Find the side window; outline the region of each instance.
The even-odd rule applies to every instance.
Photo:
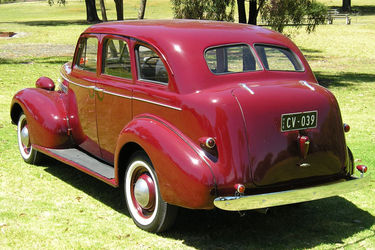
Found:
[[[156,53],[152,50],[147,47],[143,46],[138,46],[137,51],[137,58],[138,76],[140,79],[158,82],[165,84],[168,83],[168,74],[166,69],[162,61]]]
[[[89,71],[96,72],[97,64],[97,57],[98,41],[96,38],[90,37],[89,38],[85,38],[81,39],[79,44],[78,59],[75,64],[80,68]]]
[[[109,39],[104,42],[103,57],[103,73],[109,75],[132,79],[131,68],[130,57],[127,43],[125,41],[116,39]]]

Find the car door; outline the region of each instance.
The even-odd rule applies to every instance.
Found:
[[[96,91],[95,91],[97,79],[98,59],[97,55],[98,53],[98,48],[99,36],[86,34],[80,37],[71,75],[69,87],[74,93],[75,100],[71,100],[69,103],[75,107],[69,107],[71,115],[77,113],[82,133],[83,139],[79,144],[80,147],[86,151],[98,157],[102,156],[101,155],[99,147],[99,142],[97,134],[96,117],[96,105],[95,101]]]
[[[114,163],[114,155],[117,139],[121,131],[124,127],[132,118],[132,93],[133,79],[131,67],[131,56],[129,50],[129,40],[123,37],[111,35],[103,35],[101,43],[101,52],[100,76],[97,85],[96,105],[97,119],[97,126],[98,136],[102,158],[109,163]]]

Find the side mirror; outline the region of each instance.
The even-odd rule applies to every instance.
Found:
[[[55,87],[54,81],[47,77],[40,77],[36,82],[36,87],[39,88],[51,91],[54,91]]]

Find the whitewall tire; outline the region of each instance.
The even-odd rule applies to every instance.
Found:
[[[20,153],[23,159],[26,163],[32,164],[36,164],[40,162],[41,154],[41,153],[34,149],[31,144],[30,137],[30,133],[28,124],[25,113],[21,113],[18,120],[17,130],[18,144]]]
[[[151,232],[161,232],[166,230],[174,223],[177,212],[177,207],[167,204],[162,198],[160,194],[157,176],[147,155],[143,152],[136,152],[132,157],[125,174],[123,183],[125,183],[123,187],[125,195],[125,200],[130,214],[135,224],[142,229]]]

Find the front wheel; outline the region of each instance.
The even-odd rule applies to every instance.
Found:
[[[30,137],[30,133],[28,123],[26,119],[26,115],[22,112],[19,118],[17,128],[18,144],[20,153],[23,159],[26,163],[33,164],[37,164],[40,162],[41,158],[41,153],[34,149],[31,144]]]
[[[144,152],[136,152],[133,156],[129,164],[124,177],[124,184],[125,198],[128,210],[135,224],[140,228],[147,231],[156,233],[164,231],[174,224],[177,213],[177,207],[168,204],[161,198],[157,177],[150,160]]]

